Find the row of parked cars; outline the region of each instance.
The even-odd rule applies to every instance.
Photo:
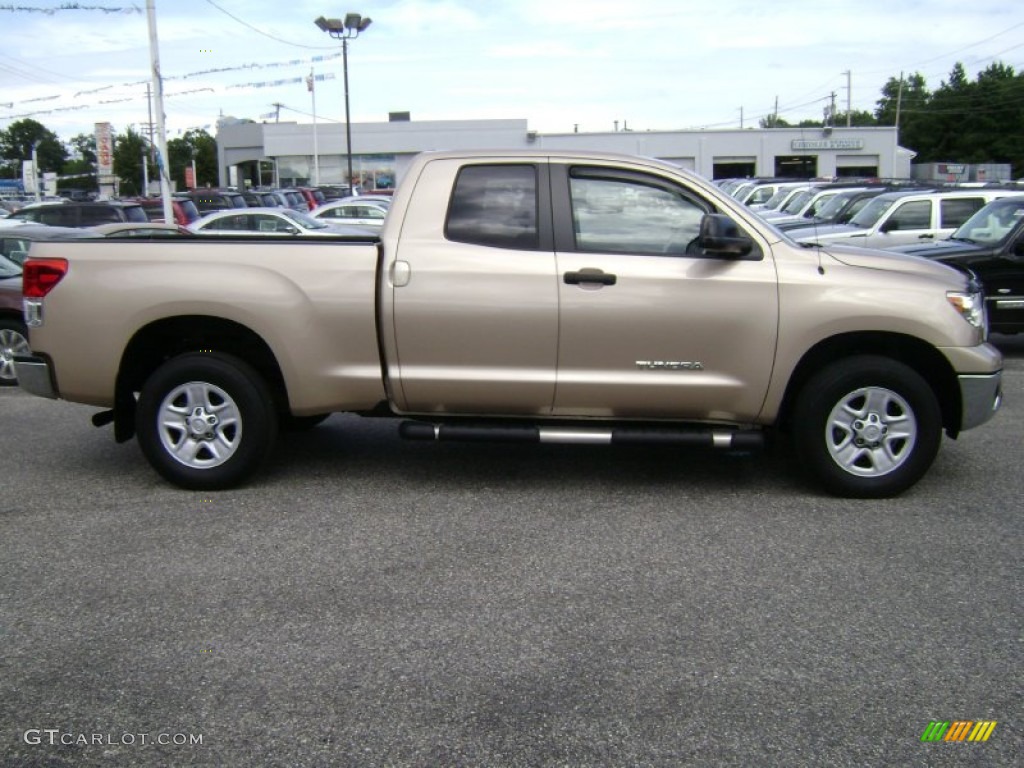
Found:
[[[1016,334],[1024,329],[1024,188],[1015,185],[927,186],[910,181],[886,182],[870,181],[816,182],[777,180],[732,180],[720,182],[721,187],[754,210],[786,236],[809,247],[839,245],[879,248],[939,261],[974,274],[983,284],[990,331]]]
[[[250,210],[254,208],[291,211],[322,220],[329,225],[352,225],[362,227],[379,227],[383,222],[391,198],[383,195],[369,195],[327,200],[319,189],[302,188],[290,190],[276,189],[239,191],[231,190],[198,190],[172,195],[171,206],[175,224],[191,228],[208,215],[224,211]],[[0,227],[30,222],[46,225],[77,228],[117,222],[164,223],[163,201],[159,197],[128,200],[72,202],[68,201],[31,203],[0,219]],[[269,231],[266,227],[255,226],[255,231]]]
[[[21,267],[33,242],[49,239],[112,237],[175,237],[183,235],[223,236],[375,236],[379,231],[391,201],[386,195],[369,195],[327,200],[320,190],[200,190],[172,196],[173,223],[164,222],[163,200],[159,198],[110,201],[51,201],[27,204],[0,219],[0,386],[16,384],[13,356],[29,352],[27,333],[22,316]]]

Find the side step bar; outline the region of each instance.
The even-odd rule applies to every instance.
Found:
[[[600,428],[502,424],[498,425],[476,424],[434,424],[416,421],[403,421],[399,427],[399,435],[406,440],[437,441],[593,444],[598,445],[668,445],[744,451],[761,450],[764,445],[764,433],[758,430],[651,428],[628,427]]]

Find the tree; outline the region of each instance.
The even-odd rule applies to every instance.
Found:
[[[196,182],[197,186],[212,186],[218,184],[218,165],[216,140],[204,129],[190,129],[180,138],[168,140],[168,154],[170,159],[171,177],[177,184],[179,188],[185,188],[185,169],[190,167],[194,158],[197,178]]]
[[[759,121],[759,125],[762,129],[791,127],[790,125],[785,119],[778,117],[775,113],[762,118]]]
[[[113,159],[113,167],[114,173],[120,180],[120,195],[125,196],[133,196],[144,194],[142,186],[143,178],[142,160],[144,156],[148,154],[146,141],[142,136],[129,127],[123,134],[118,134],[114,142]],[[157,178],[151,173],[149,178]]]
[[[57,135],[35,120],[25,118],[14,122],[4,131],[0,131],[0,162],[4,169],[3,175],[8,178],[16,178],[21,176],[22,161],[32,160],[34,145],[39,165],[38,172],[60,172],[68,155],[67,150]]]
[[[96,154],[97,147],[95,134],[78,134],[71,139],[68,143],[72,149],[72,154],[77,154],[79,158],[89,163],[95,164],[97,159]]]

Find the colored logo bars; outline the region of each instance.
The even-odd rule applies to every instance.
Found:
[[[987,741],[997,725],[997,721],[931,721],[922,735],[920,740],[926,742],[935,742],[939,741],[958,742],[968,741],[973,742],[980,742]]]

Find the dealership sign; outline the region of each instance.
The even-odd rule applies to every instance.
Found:
[[[833,139],[811,140],[793,139],[790,147],[794,150],[861,150],[865,147],[862,139]]]

